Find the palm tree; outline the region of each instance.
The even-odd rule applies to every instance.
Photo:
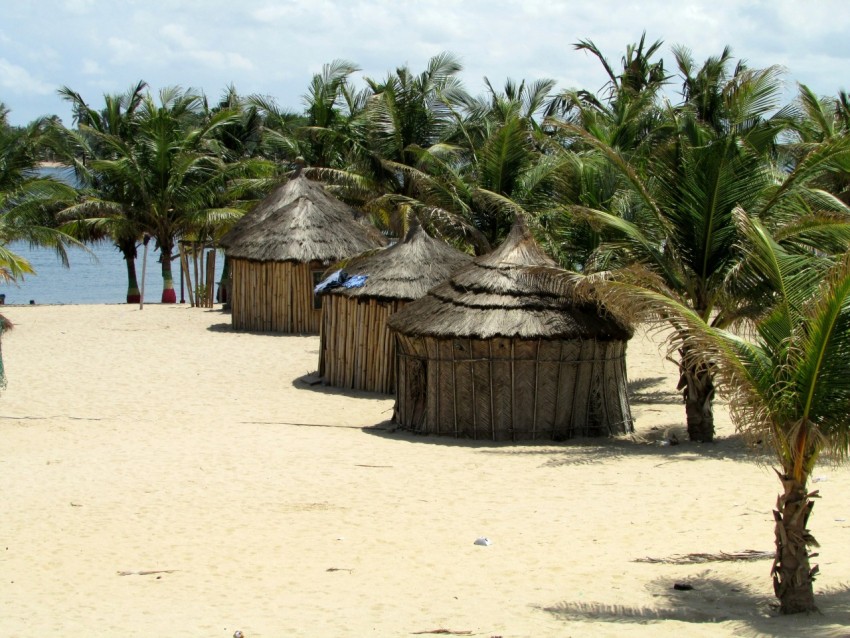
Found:
[[[471,244],[477,254],[488,251],[505,237],[517,214],[540,213],[552,204],[564,155],[546,151],[550,141],[538,119],[546,107],[554,81],[542,80],[532,83],[506,81],[504,92],[498,92],[486,79],[489,95],[473,99],[465,95],[461,101],[447,102],[448,116],[443,139],[424,148],[414,144],[408,151],[409,165],[398,162],[386,162],[416,191],[412,195],[391,191],[371,202],[373,208],[383,211],[402,211],[415,216],[434,233],[451,239],[460,244]],[[389,214],[382,222],[389,224]]]
[[[770,233],[763,224],[738,207],[733,214],[738,233],[741,258],[734,277],[741,291],[759,301],[760,310],[746,338],[710,324],[687,303],[664,291],[662,286],[650,287],[634,281],[616,280],[598,275],[587,276],[545,268],[536,273],[557,289],[568,289],[575,295],[602,303],[608,310],[640,322],[661,327],[673,325],[668,344],[670,351],[688,352],[688,366],[710,366],[718,391],[728,398],[733,424],[753,442],[773,451],[782,488],[774,514],[775,559],[770,573],[782,614],[816,611],[813,583],[819,567],[811,565],[809,549],[818,545],[807,527],[817,492],[809,492],[808,481],[819,459],[826,453],[845,461],[850,451],[850,379],[845,370],[850,351],[850,252],[835,258],[785,245]],[[846,242],[850,225],[847,221],[826,231],[838,243]],[[643,280],[655,274],[645,270]]]
[[[60,133],[64,140],[62,147],[65,160],[74,166],[78,179],[88,191],[81,201],[61,212],[60,217],[66,221],[67,230],[82,241],[98,241],[109,238],[121,253],[125,263],[127,274],[127,303],[139,303],[140,297],[135,262],[144,231],[139,219],[135,218],[132,202],[127,200],[129,194],[123,181],[110,181],[110,175],[92,169],[92,161],[113,159],[117,157],[112,141],[121,140],[128,145],[132,145],[137,127],[137,111],[141,106],[147,86],[146,82],[140,81],[123,94],[104,95],[104,107],[99,111],[89,107],[80,94],[64,86],[58,91],[61,97],[71,103],[77,130],[62,129]]]
[[[67,247],[81,244],[57,228],[53,216],[54,211],[69,204],[76,196],[76,190],[61,182],[40,174],[38,165],[45,148],[49,127],[49,119],[39,119],[22,128],[9,126],[6,119],[8,110],[0,103],[0,278],[7,282],[16,280],[34,272],[28,261],[10,249],[7,245],[14,241],[24,241],[33,246],[53,247],[64,266],[69,266]]]
[[[779,131],[770,123],[759,125],[758,120],[774,107],[765,97],[749,102],[753,109],[729,109],[741,122],[727,122],[723,135],[695,120],[689,112],[670,111],[679,131],[667,144],[657,148],[645,167],[631,165],[627,156],[578,128],[561,125],[601,152],[622,178],[617,196],[611,199],[607,211],[572,205],[570,209],[609,233],[588,267],[590,271],[610,270],[626,280],[667,295],[690,308],[706,323],[717,328],[729,327],[754,309],[731,291],[728,280],[741,260],[735,248],[739,237],[732,217],[737,205],[774,227],[796,224],[804,216],[829,212],[846,219],[850,210],[815,187],[817,177],[847,156],[850,145],[842,142],[822,148],[788,174],[783,174],[763,151],[769,140],[763,130]],[[696,441],[712,441],[714,434],[712,403],[715,390],[713,365],[693,357],[688,344],[683,344],[679,357],[680,385],[685,403],[689,437]],[[758,82],[762,82],[763,74],[751,74]],[[752,95],[749,91],[741,90],[740,95]]]
[[[729,398],[732,420],[739,430],[774,450],[782,489],[774,514],[776,553],[771,573],[782,614],[815,611],[813,583],[819,567],[811,565],[808,547],[818,546],[807,527],[817,492],[809,493],[808,480],[823,453],[831,453],[843,461],[850,451],[850,380],[845,369],[850,350],[850,254],[831,259],[820,255],[786,249],[758,222],[738,208],[735,215],[741,238],[742,262],[738,275],[741,285],[761,300],[768,300],[750,338],[744,338],[707,324],[693,309],[669,296],[629,282],[597,282],[591,286],[608,307],[621,310],[642,321],[674,324],[671,347],[689,352],[692,357],[711,367],[719,390]]]
[[[231,124],[239,115],[226,108],[205,119],[203,112],[203,95],[173,87],[160,90],[158,104],[149,93],[144,95],[134,117],[134,136],[129,140],[110,134],[100,135],[99,140],[109,149],[107,158],[90,161],[91,170],[99,174],[106,183],[120,185],[120,199],[111,203],[130,212],[128,216],[156,241],[159,250],[163,281],[162,303],[174,303],[177,297],[173,287],[172,264],[175,243],[180,235],[196,227],[198,213],[211,209],[217,194],[224,189],[233,165],[227,162],[226,154],[214,136],[217,130]]]
[[[612,66],[593,42],[588,40],[576,43],[573,48],[590,53],[600,61],[608,80],[599,95],[585,90],[571,90],[562,93],[549,103],[547,127],[554,128],[556,140],[561,144],[564,155],[562,186],[559,195],[561,203],[584,208],[611,210],[620,207],[623,190],[623,176],[584,137],[588,136],[615,150],[638,172],[643,172],[646,162],[675,132],[675,123],[661,101],[661,91],[671,78],[665,71],[663,59],[655,59],[663,42],[659,41],[647,45],[644,33],[639,42],[628,45],[619,70]],[[574,215],[569,208],[556,215],[549,215],[544,221],[550,250],[565,267],[585,271],[593,254],[611,234],[604,227],[589,224],[582,216]],[[571,134],[570,130],[581,130],[581,135]]]
[[[840,92],[836,98],[817,97],[806,85],[800,84],[798,98],[785,112],[789,127],[793,133],[793,139],[785,146],[793,163],[797,163],[820,144],[844,136],[850,135],[850,100],[845,92]],[[821,181],[822,187],[850,205],[850,165],[837,165],[824,175]]]
[[[625,54],[621,59],[622,72],[616,73],[599,48],[590,40],[582,40],[573,45],[574,49],[588,52],[599,60],[608,77],[606,88],[609,102],[614,103],[628,101],[644,94],[655,95],[669,79],[665,72],[663,60],[652,61],[653,56],[658,52],[663,42],[658,40],[647,46],[645,31],[637,44],[628,44]]]
[[[450,107],[466,99],[466,94],[457,76],[462,67],[457,59],[448,52],[430,58],[425,71],[415,76],[408,67],[401,67],[381,81],[365,78],[373,94],[364,113],[365,125],[363,146],[368,149],[371,173],[382,191],[409,197],[416,197],[415,181],[403,167],[416,167],[421,152],[444,140],[455,124]]]

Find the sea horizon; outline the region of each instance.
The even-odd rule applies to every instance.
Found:
[[[13,242],[8,246],[11,250],[28,260],[35,270],[35,274],[26,275],[17,282],[0,282],[0,295],[5,295],[4,305],[50,305],[125,304],[127,292],[126,266],[121,254],[113,244],[104,242],[88,246],[89,252],[79,248],[69,249],[69,267],[64,267],[53,249],[30,246],[23,242]],[[149,250],[146,267],[144,303],[160,303],[162,290],[162,281],[158,251]],[[173,262],[174,287],[179,301],[189,302],[187,286],[183,284],[181,293],[181,274],[178,260]],[[143,251],[141,247],[136,262],[138,284],[142,286]],[[216,287],[220,279],[223,265],[223,254],[216,255]]]

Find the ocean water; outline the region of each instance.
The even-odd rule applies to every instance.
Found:
[[[25,243],[16,242],[9,245],[13,251],[29,260],[37,273],[15,283],[0,282],[0,294],[5,294],[5,304],[102,304],[126,302],[127,280],[125,263],[120,253],[113,245],[106,243],[90,246],[91,255],[80,249],[71,249],[70,254],[70,267],[65,269],[52,249],[31,248]],[[145,303],[158,303],[161,297],[162,285],[160,265],[158,261],[159,253],[153,250],[153,242],[148,251],[145,284]],[[173,263],[174,287],[179,301],[181,297],[179,263],[176,259]],[[140,248],[136,264],[138,281],[140,286],[142,281],[143,250]],[[216,257],[216,283],[220,280],[223,263],[223,255],[220,251]],[[183,298],[188,302],[188,293],[184,292]]]
[[[33,248],[22,242],[13,242],[9,246],[14,252],[27,259],[37,272],[16,282],[7,283],[0,280],[0,295],[5,295],[5,304],[87,304],[126,303],[127,282],[126,267],[121,253],[109,242],[89,246],[89,253],[81,249],[71,249],[69,253],[70,267],[65,269],[53,249]],[[158,261],[159,253],[154,250],[151,242],[148,253],[144,294],[146,303],[158,303],[161,298],[162,286],[161,270]],[[72,169],[46,166],[39,169],[39,173],[72,185],[78,185]],[[184,291],[181,296],[181,277],[179,262],[175,260],[172,265],[174,284],[178,300],[185,299],[188,304],[188,293]],[[140,246],[136,266],[138,284],[142,285],[143,250]],[[216,284],[220,279],[223,266],[223,254],[219,251],[216,257]]]

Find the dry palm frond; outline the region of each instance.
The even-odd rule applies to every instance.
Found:
[[[766,551],[750,550],[745,550],[737,552],[702,553],[679,554],[661,558],[649,557],[634,559],[634,562],[671,564],[694,564],[710,562],[747,561],[773,559],[775,556],[775,550]]]

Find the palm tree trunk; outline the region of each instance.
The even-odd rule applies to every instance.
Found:
[[[173,286],[172,263],[173,244],[167,242],[165,243],[159,242],[163,284],[161,303],[177,303],[176,293]]]
[[[807,522],[814,504],[811,498],[817,495],[807,493],[805,483],[795,479],[790,475],[777,472],[784,488],[784,493],[778,497],[776,511],[774,509],[776,554],[771,573],[774,583],[774,591],[780,602],[780,613],[787,614],[816,611],[813,588],[814,578],[818,571],[818,566],[810,567],[808,546],[819,546],[807,529]]]
[[[700,442],[712,442],[714,436],[713,401],[715,390],[714,375],[710,368],[710,364],[693,358],[687,347],[679,350],[681,358],[679,363],[680,379],[677,388],[682,391],[686,410],[687,430],[690,440]]]
[[[141,299],[141,294],[138,284],[135,263],[135,248],[132,255],[124,254],[124,258],[126,265],[128,282],[128,286],[126,298],[126,303],[139,303]]]
[[[136,241],[134,237],[133,239],[119,239],[114,242],[121,253],[126,264],[128,285],[126,300],[127,303],[139,303],[141,299],[141,295],[139,289],[135,261],[137,254]]]

